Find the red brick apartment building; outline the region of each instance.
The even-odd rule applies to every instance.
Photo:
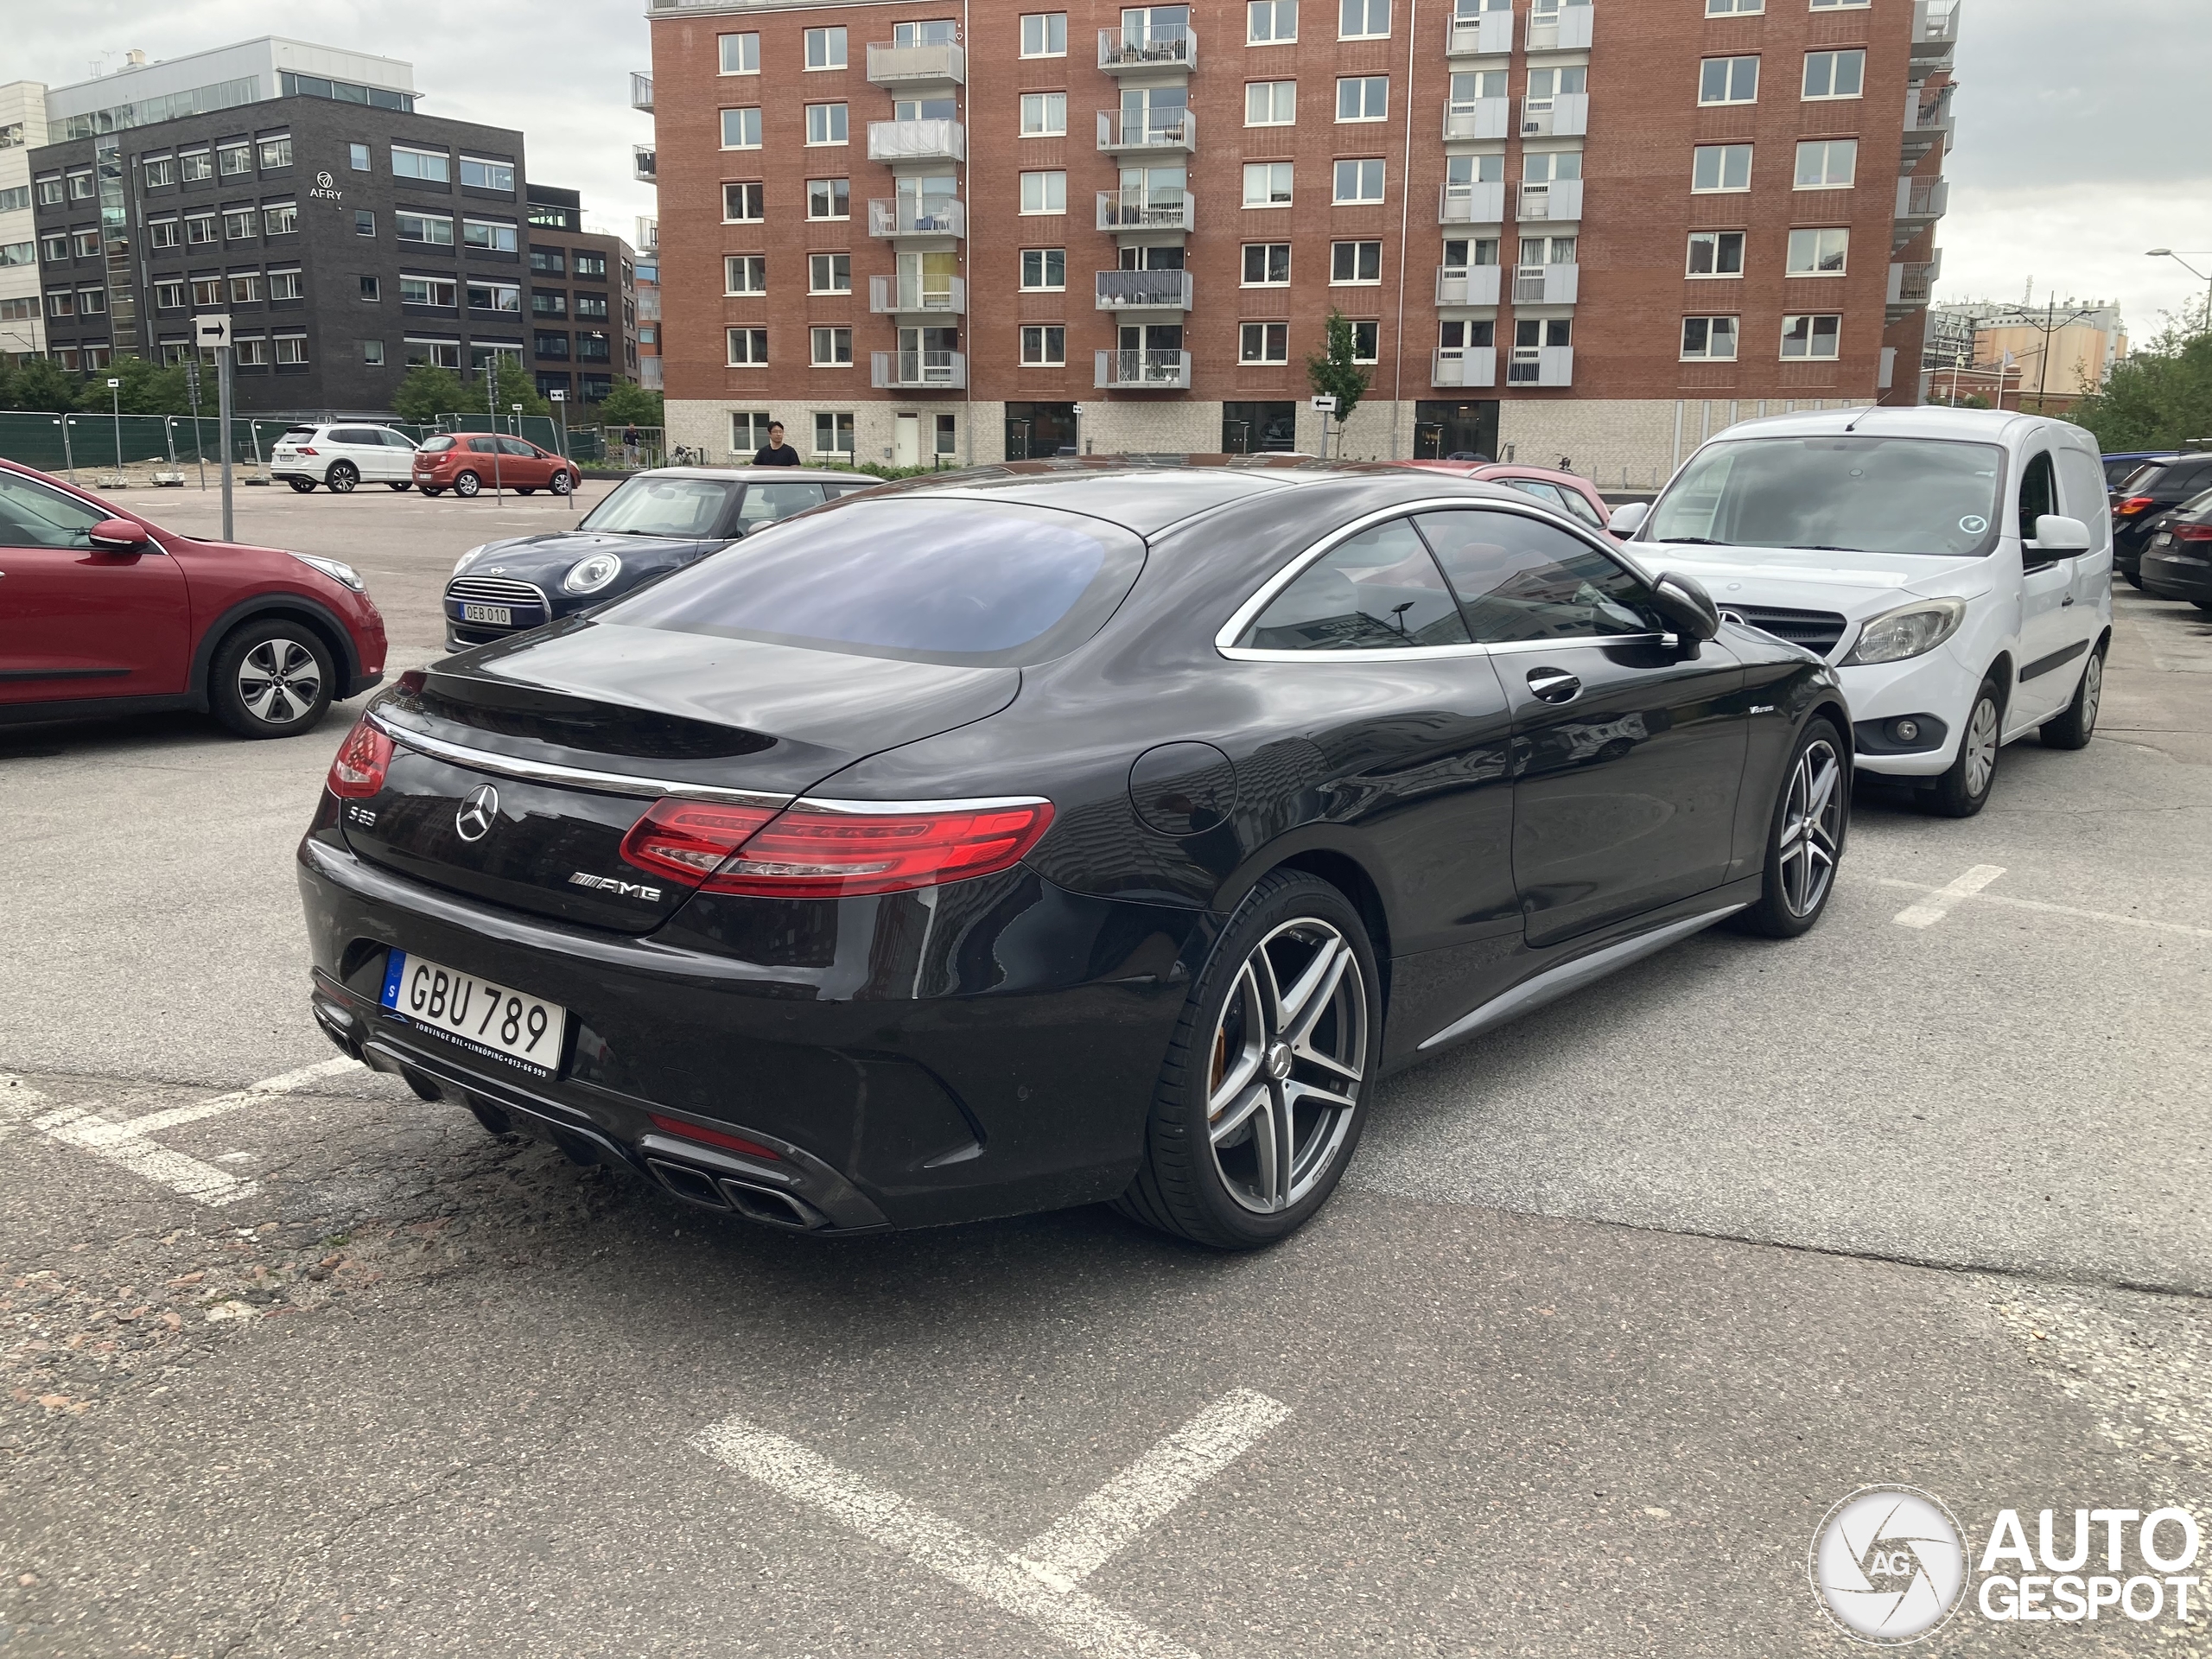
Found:
[[[1916,400],[1949,133],[1955,0],[1199,0],[1187,6],[1041,8],[1052,0],[655,0],[652,26],[669,438],[720,457],[751,449],[772,414],[804,452],[913,465],[1084,451],[1319,448],[1305,366],[1333,308],[1351,320],[1372,387],[1341,437],[1346,455],[1408,458],[1472,451],[1573,467],[1604,481],[1653,482],[1708,432],[1759,412]]]

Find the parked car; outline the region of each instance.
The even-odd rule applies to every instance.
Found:
[[[2069,423],[2009,412],[1877,407],[1741,422],[1700,448],[1650,508],[1623,506],[1612,519],[1641,557],[1705,579],[1723,608],[1798,645],[1838,669],[1850,701],[1859,769],[1913,783],[1933,810],[1959,817],[1980,811],[1993,784],[2000,747],[2032,729],[2051,747],[2084,747],[2095,728],[2111,617],[2112,537],[2102,471],[2091,435]]]
[[[2119,452],[2102,454],[2101,458],[2108,486],[2116,491],[2129,478],[2152,462],[2170,461],[2178,458],[2173,451],[2146,451],[2143,452]]]
[[[2134,586],[2143,587],[2139,564],[2152,534],[2151,521],[2212,486],[2212,454],[2185,454],[2146,464],[2111,496],[2116,569]]]
[[[1726,918],[1786,938],[1818,922],[1844,849],[1853,758],[1836,674],[1792,645],[1720,617],[1694,582],[1646,574],[1599,534],[1512,490],[1394,467],[1103,467],[1035,461],[849,495],[559,626],[465,652],[401,677],[345,739],[299,854],[317,1021],[340,1048],[502,1128],[524,1127],[705,1206],[794,1229],[862,1233],[1113,1199],[1141,1222],[1223,1249],[1266,1245],[1318,1211],[1353,1154],[1374,1081]]]
[[[352,698],[381,681],[387,649],[382,619],[353,568],[327,557],[185,537],[41,472],[0,460],[0,722],[70,719],[181,709],[212,712],[234,732],[251,738],[291,736],[313,729],[334,698]]]
[[[556,531],[490,543],[469,550],[457,563],[445,594],[446,642],[450,651],[493,641],[615,599],[666,573],[718,550],[760,527],[852,492],[876,487],[880,480],[864,474],[766,467],[661,469],[632,475],[599,503],[572,531]]]
[[[480,433],[442,434],[427,439],[416,450],[412,463],[412,480],[425,496],[436,497],[449,488],[461,497],[473,498],[486,489],[500,488],[529,496],[543,486],[559,495],[569,495],[581,481],[581,472],[565,458],[517,436]]]
[[[1585,523],[1586,526],[1605,532],[1611,509],[1590,480],[1568,472],[1510,462],[1472,462],[1445,460],[1408,461],[1405,465],[1513,487]]]
[[[2201,610],[2212,611],[2212,491],[2208,491],[2159,517],[2150,526],[2150,537],[2140,561],[2141,588],[2156,597],[2191,601]]]
[[[299,424],[288,428],[271,448],[270,467],[271,478],[287,482],[296,493],[309,493],[321,482],[336,493],[347,493],[361,482],[383,483],[397,493],[411,487],[416,445],[407,435],[388,427],[359,423]]]

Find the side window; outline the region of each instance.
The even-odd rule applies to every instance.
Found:
[[[508,455],[536,459],[540,454],[532,445],[518,438],[504,437],[499,440],[499,446],[503,453]]]
[[[1510,478],[1500,480],[1508,486],[1530,496],[1547,506],[1560,510],[1562,505],[1557,487],[1545,481],[1525,479]]]
[[[0,471],[0,544],[20,547],[88,548],[90,529],[107,518],[104,512],[76,499],[42,487],[16,475]]]
[[[1433,646],[1468,643],[1467,629],[1431,556],[1408,520],[1398,519],[1371,528],[1342,543],[1306,570],[1270,603],[1238,643],[1249,648],[1277,651],[1354,651]]]
[[[1603,529],[1605,522],[1586,498],[1576,489],[1560,486],[1559,492],[1560,499],[1570,515],[1580,519],[1593,529]]]
[[[739,525],[747,529],[775,521],[822,503],[823,487],[817,483],[753,483],[747,487],[739,512]]]
[[[2038,516],[2060,512],[2054,466],[2048,452],[2039,452],[2028,460],[2021,474],[2018,497],[2018,534],[2024,541],[2034,541]]]
[[[1644,612],[1642,582],[1630,572],[1571,534],[1520,514],[1476,509],[1426,512],[1417,521],[1464,607],[1476,641],[1499,644],[1649,633],[1658,626]]]

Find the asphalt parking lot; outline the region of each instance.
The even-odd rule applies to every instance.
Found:
[[[2121,589],[2102,729],[2079,754],[2014,745],[1985,814],[1954,823],[1863,788],[1838,893],[1820,928],[1793,944],[1707,933],[1387,1084],[1339,1198],[1281,1249],[1235,1260],[1185,1249],[1097,1210],[827,1245],[744,1228],[521,1143],[338,1058],[310,1022],[292,854],[350,709],[304,740],[248,745],[192,716],[0,733],[0,1655],[468,1655],[1767,1656],[1851,1652],[1807,1585],[1807,1546],[1828,1507],[1862,1484],[1910,1483],[1941,1496],[1978,1544],[2000,1510],[2192,1507],[2212,1534],[2212,618]],[[493,536],[569,525],[604,486],[575,503],[239,491],[238,537],[349,559],[385,611],[395,671],[438,653],[437,592],[458,553]],[[1996,1624],[1962,1612],[1923,1651],[2212,1652],[2212,1614],[2194,1622]],[[213,493],[132,499],[188,531],[217,523]]]

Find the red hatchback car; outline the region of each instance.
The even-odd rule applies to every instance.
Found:
[[[557,495],[569,495],[581,481],[581,473],[567,459],[516,436],[464,433],[439,435],[426,441],[416,451],[412,480],[424,495],[437,496],[448,488],[465,499],[497,486],[527,495],[543,486]]]
[[[0,460],[0,724],[184,709],[213,713],[235,733],[253,738],[296,735],[314,728],[334,700],[354,697],[382,680],[387,650],[384,623],[357,573],[335,559],[184,537],[27,467]]]
[[[1603,534],[1611,535],[1606,527],[1612,510],[1589,480],[1565,471],[1510,462],[1480,462],[1420,460],[1402,464],[1514,487]]]

